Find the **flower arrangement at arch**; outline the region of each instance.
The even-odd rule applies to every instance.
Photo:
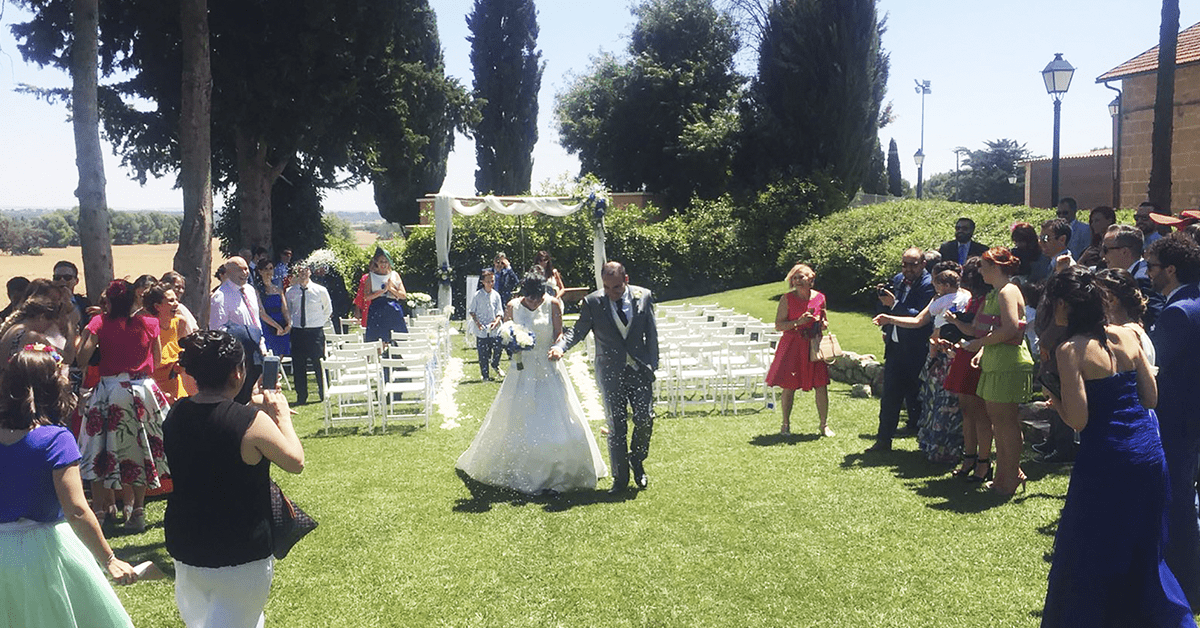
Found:
[[[448,263],[444,263],[435,271],[435,275],[439,282],[443,284],[450,284],[454,278],[453,269]]]
[[[420,292],[407,292],[407,302],[410,307],[423,307],[427,308],[432,306],[433,300],[432,296],[426,293]]]

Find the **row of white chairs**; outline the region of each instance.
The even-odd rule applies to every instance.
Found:
[[[764,383],[779,335],[772,326],[756,318],[712,305],[685,304],[676,306],[661,306],[657,308],[657,324],[660,352],[660,365],[656,373],[655,400],[669,413],[676,414],[697,406],[736,414],[740,406],[757,405],[770,409],[775,404],[775,391]]]

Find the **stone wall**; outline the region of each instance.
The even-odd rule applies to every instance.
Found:
[[[1157,75],[1152,73],[1124,78],[1121,82],[1123,93],[1122,98],[1120,156],[1121,169],[1120,196],[1122,207],[1133,208],[1146,199],[1151,163],[1151,143]],[[1175,114],[1173,122],[1172,157],[1172,208],[1175,212],[1200,207],[1200,63],[1177,67],[1175,94]]]

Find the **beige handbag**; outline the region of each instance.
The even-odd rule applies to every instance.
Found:
[[[821,360],[827,363],[833,363],[837,357],[843,355],[843,351],[835,335],[833,333],[812,338],[810,350],[810,360],[813,361]]]

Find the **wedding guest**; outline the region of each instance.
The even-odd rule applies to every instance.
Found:
[[[957,263],[950,261],[937,267],[932,283],[938,296],[916,315],[910,317],[878,314],[873,321],[876,325],[894,325],[908,329],[916,329],[933,323],[929,356],[921,373],[922,389],[922,413],[918,423],[918,446],[932,462],[953,462],[960,457],[962,443],[961,416],[954,393],[945,390],[943,385],[950,364],[950,355],[938,348],[943,328],[950,325],[946,332],[954,342],[962,337],[960,331],[948,322],[946,315],[952,308],[956,311],[966,309],[971,293],[959,289],[960,278]]]
[[[813,360],[811,356],[812,343],[819,340],[822,330],[828,327],[825,295],[813,289],[816,274],[807,264],[795,264],[785,278],[789,289],[782,297],[776,313],[775,330],[783,333],[766,376],[767,385],[781,387],[782,434],[790,434],[790,421],[796,390],[813,391],[819,421],[818,436],[831,437],[836,434],[828,426],[828,387],[830,380],[827,364],[821,360]]]
[[[302,261],[293,265],[295,277],[286,293],[289,311],[294,313],[294,325],[291,330],[292,367],[298,406],[308,402],[308,373],[311,368],[315,372],[318,389],[318,399],[324,400],[324,379],[321,361],[325,348],[324,324],[332,317],[333,307],[329,293],[324,287],[312,280],[310,265]]]
[[[407,326],[404,310],[400,301],[406,299],[407,293],[399,274],[392,269],[392,261],[388,253],[381,247],[377,247],[370,263],[369,271],[360,278],[358,291],[354,302],[364,329],[364,337],[367,342],[381,341],[385,343],[389,342],[393,331],[407,332]]]
[[[143,297],[146,291],[159,281],[153,275],[143,274],[136,279],[133,283],[134,299],[134,312],[140,314],[144,308]]]
[[[966,350],[967,343],[991,330],[977,318],[992,288],[984,281],[980,272],[981,258],[973,257],[964,265],[960,284],[970,292],[971,298],[963,312],[947,312],[946,316],[962,334],[961,341],[952,345],[945,338],[939,342],[943,347],[954,350],[954,356],[943,384],[945,389],[957,395],[959,407],[962,415],[963,455],[962,465],[951,475],[973,482],[984,482],[992,479],[991,453],[993,434],[991,423],[987,415],[985,402],[976,394],[981,371],[974,362],[976,352]]]
[[[304,450],[295,432],[286,398],[276,389],[256,394],[256,405],[249,406],[235,401],[246,376],[242,344],[225,332],[207,329],[182,339],[181,366],[198,381],[199,392],[173,405],[164,433],[166,455],[172,460],[173,490],[168,497],[164,524],[166,549],[175,561],[175,593],[180,615],[187,626],[222,627],[261,627],[274,570],[271,527],[270,466],[272,462],[289,473],[300,473],[304,466]],[[214,513],[220,513],[219,524],[214,524]]]
[[[495,275],[491,270],[484,270],[481,275],[481,288],[472,296],[467,312],[474,324],[473,331],[476,337],[477,353],[482,380],[488,381],[492,379],[488,367],[496,371],[498,377],[505,377],[499,366],[501,353],[498,329],[504,317],[505,307],[498,292],[494,289]]]
[[[177,314],[183,318],[184,322],[180,331],[180,338],[198,330],[198,324],[194,316],[186,306],[181,302],[184,296],[186,289],[186,280],[180,273],[173,271],[168,271],[161,276],[160,283],[164,283],[170,286],[173,290],[178,303],[177,308]]]
[[[0,325],[11,315],[24,299],[26,290],[30,282],[26,277],[17,276],[9,279],[6,285],[6,291],[9,301],[9,305],[4,308],[0,313]]]
[[[1102,255],[1102,241],[1109,227],[1116,223],[1115,211],[1109,206],[1097,206],[1090,211],[1089,224],[1091,232],[1091,240],[1089,245],[1078,258],[1078,263],[1083,266],[1104,268],[1104,261]]]
[[[1159,403],[1156,408],[1169,477],[1170,496],[1167,523],[1167,544],[1162,551],[1193,608],[1200,608],[1200,522],[1197,517],[1197,491],[1195,481],[1200,450],[1200,404],[1196,404],[1196,376],[1200,369],[1200,278],[1200,248],[1187,234],[1173,233],[1154,242],[1145,253],[1150,278],[1156,290],[1166,297],[1166,305],[1150,332],[1155,348],[1158,370]]]
[[[1040,242],[1041,249],[1045,262],[1045,276],[1049,276],[1055,273],[1060,264],[1068,266],[1075,263],[1073,255],[1067,245],[1072,235],[1070,223],[1060,218],[1056,218],[1044,222],[1041,227]],[[1062,262],[1058,261],[1061,256],[1068,261]]]
[[[284,248],[279,254],[277,259],[274,264],[274,272],[271,281],[275,286],[281,290],[286,290],[288,283],[287,283],[291,270],[290,266],[293,253],[290,248]]]
[[[1153,370],[1156,363],[1156,355],[1153,344],[1141,321],[1146,310],[1146,300],[1140,291],[1137,283],[1129,272],[1120,268],[1108,268],[1096,272],[1096,283],[1107,290],[1103,295],[1104,306],[1107,323],[1112,326],[1122,327],[1135,333],[1141,343],[1143,352]]]
[[[54,346],[50,338],[56,334],[55,329],[63,321],[61,301],[48,296],[40,295],[25,299],[12,315],[5,319],[0,329],[0,373],[9,359],[15,355],[27,344],[39,343]]]
[[[346,286],[345,280],[333,265],[326,258],[316,262],[311,255],[309,261],[312,282],[320,285],[326,289],[329,295],[332,307],[332,311],[330,319],[336,333],[344,333],[340,318],[348,317],[354,306],[354,302]]]
[[[291,355],[290,336],[292,321],[282,289],[273,282],[275,267],[274,263],[268,260],[262,260],[257,267],[255,286],[259,293],[260,317],[267,351],[272,355],[282,357]]]
[[[1140,204],[1134,214],[1135,225],[1143,234],[1145,248],[1171,231],[1170,227],[1160,226],[1153,219],[1153,215],[1170,216],[1170,211],[1162,209],[1154,203],[1148,201]]]
[[[938,250],[942,260],[954,261],[961,266],[971,257],[977,256],[988,250],[986,246],[973,239],[976,227],[975,223],[970,217],[960,217],[955,224],[955,238],[942,244]]]
[[[1163,559],[1171,556],[1164,539],[1168,489],[1167,467],[1155,415],[1148,410],[1157,404],[1158,393],[1150,367],[1135,331],[1105,323],[1104,291],[1090,270],[1076,265],[1048,280],[1044,297],[1054,305],[1055,316],[1066,329],[1066,339],[1056,350],[1062,396],[1050,391],[1051,402],[1070,426],[1081,432],[1080,447],[1058,525],[1041,627],[1071,626],[1192,627],[1196,625],[1183,591]]]
[[[553,259],[548,251],[542,250],[537,252],[534,259],[534,266],[540,268],[546,279],[546,286],[547,294],[556,298],[560,298],[565,290],[565,285],[558,269],[554,266]]]
[[[1146,303],[1146,309],[1141,321],[1146,329],[1152,328],[1165,303],[1165,297],[1155,290],[1149,277],[1148,266],[1143,258],[1144,248],[1144,234],[1137,228],[1125,225],[1113,225],[1108,229],[1102,242],[1102,254],[1108,268],[1122,268],[1127,270],[1136,282]]]
[[[214,292],[210,300],[209,329],[225,329],[236,337],[244,344],[247,374],[246,383],[237,400],[243,403],[249,402],[253,386],[262,372],[262,358],[266,351],[260,315],[260,305],[256,290],[247,287],[250,271],[246,261],[240,257],[232,257],[221,268],[221,276],[226,277]]]
[[[1027,480],[1019,466],[1023,444],[1021,428],[1018,417],[1018,404],[1028,400],[1031,392],[1033,362],[1024,340],[1024,300],[1020,290],[1011,280],[1020,262],[1005,247],[996,247],[983,254],[980,269],[983,278],[993,289],[977,319],[992,328],[987,334],[968,343],[967,350],[980,352],[973,360],[982,370],[976,393],[985,401],[988,417],[991,422],[996,446],[995,479],[987,486],[998,494],[1010,496]]]
[[[187,335],[183,331],[186,322],[177,310],[180,306],[173,289],[167,283],[159,283],[149,289],[143,296],[143,303],[147,312],[158,320],[160,333],[159,338],[159,358],[155,365],[153,378],[168,399],[172,403],[195,392],[195,384],[191,377],[184,373],[178,363],[178,357],[180,350],[179,339]]]
[[[507,304],[512,298],[512,294],[520,282],[507,257],[504,252],[498,252],[495,256],[492,269],[495,276],[495,290],[499,293],[502,303]]]
[[[0,458],[0,599],[4,599],[3,625],[26,628],[56,628],[67,626],[133,627],[132,622],[105,578],[105,573],[118,583],[129,584],[138,578],[129,564],[116,558],[86,500],[79,472],[80,452],[68,429],[55,425],[53,417],[68,415],[74,396],[59,367],[62,358],[51,347],[30,344],[14,356],[0,381],[0,444],[5,452]]]
[[[76,332],[80,333],[91,317],[100,312],[91,303],[86,296],[73,293],[79,281],[78,267],[72,262],[65,260],[60,260],[54,264],[52,279],[55,285],[65,290],[69,296],[75,312],[71,316],[71,320],[77,327]]]
[[[915,434],[921,409],[920,398],[920,372],[928,351],[928,341],[932,331],[932,323],[912,330],[884,324],[882,328],[885,347],[884,376],[884,388],[880,402],[879,425],[875,443],[867,449],[867,453],[891,451],[893,438],[897,431],[901,406],[906,406],[908,417],[905,432]],[[878,286],[878,298],[883,312],[897,316],[914,316],[927,306],[935,294],[930,275],[925,269],[923,253],[919,248],[911,247],[904,252],[902,258],[902,271],[894,277],[889,287]]]
[[[1073,259],[1077,259],[1087,247],[1091,241],[1091,229],[1089,225],[1077,220],[1078,205],[1075,199],[1071,197],[1063,197],[1058,203],[1056,215],[1058,219],[1065,220],[1070,230],[1070,234],[1067,247],[1070,251]]]
[[[1017,222],[1011,227],[1010,238],[1013,246],[1010,250],[1020,260],[1020,264],[1017,276],[1023,277],[1026,282],[1041,282],[1049,275],[1049,264],[1043,256],[1039,242],[1039,235],[1034,226],[1026,222]]]
[[[80,469],[83,478],[92,481],[92,494],[98,519],[103,523],[115,506],[113,489],[122,489],[126,530],[140,532],[145,530],[144,503],[146,490],[160,487],[160,477],[170,473],[162,448],[162,422],[168,408],[168,401],[152,378],[155,364],[161,362],[158,318],[134,315],[134,292],[132,284],[119,279],[111,282],[105,293],[109,310],[89,322],[81,339],[80,359],[86,363],[96,349],[100,350],[99,372],[100,380],[87,401],[80,443],[83,459]]]
[[[63,357],[65,363],[69,364],[75,360],[78,347],[77,343],[78,337],[75,322],[76,311],[72,304],[69,293],[56,282],[45,279],[34,279],[25,290],[25,299],[43,299],[45,303],[54,304],[55,310],[52,321],[47,325],[39,326],[37,330],[40,335],[38,340],[55,348]],[[0,329],[0,337],[8,328],[12,330],[14,335],[8,337],[8,344],[0,344],[0,349],[6,352],[5,356],[10,356],[28,341],[19,343],[15,340],[17,334],[27,328],[21,324],[24,319],[18,318],[8,321],[7,329]],[[21,307],[16,311],[21,313]]]

